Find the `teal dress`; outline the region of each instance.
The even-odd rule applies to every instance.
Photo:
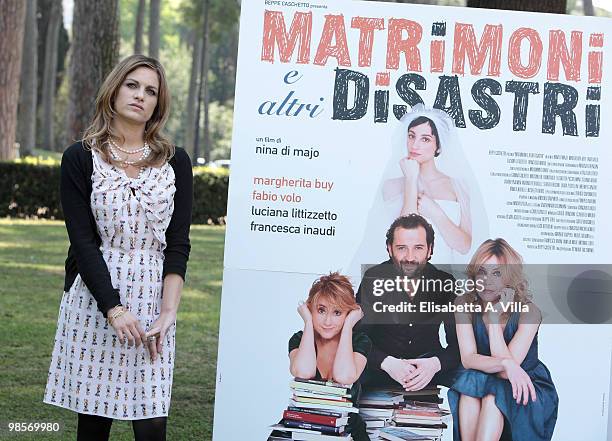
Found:
[[[505,421],[504,434],[509,434],[512,441],[546,441],[551,440],[556,422],[558,406],[558,396],[549,371],[546,367],[538,358],[538,343],[536,334],[521,366],[529,376],[534,386],[536,393],[536,401],[529,400],[527,405],[517,404],[513,397],[511,383],[494,375],[471,369],[459,368],[454,384],[448,393],[448,399],[453,418],[454,434],[454,441],[461,441],[459,429],[459,417],[458,412],[460,394],[478,398],[482,398],[489,394],[494,395],[496,405],[502,413]],[[473,326],[478,353],[482,355],[491,356],[487,329],[480,313],[475,313],[474,317]],[[503,333],[505,342],[509,343],[517,331],[520,313],[516,312],[511,314]]]

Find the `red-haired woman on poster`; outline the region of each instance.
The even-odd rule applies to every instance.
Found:
[[[356,301],[352,286],[348,278],[337,273],[332,273],[316,280],[311,287],[307,301],[298,307],[298,311],[304,322],[304,330],[294,333],[289,342],[290,373],[295,377],[306,379],[328,380],[347,385],[352,384],[351,395],[354,405],[358,402],[360,390],[358,380],[365,367],[372,344],[368,336],[360,332],[353,333],[353,328],[364,315]],[[358,414],[351,414],[349,425],[353,439],[357,441],[370,440],[365,429],[365,424]]]

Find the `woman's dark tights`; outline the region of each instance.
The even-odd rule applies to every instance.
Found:
[[[94,415],[82,414],[78,413],[77,441],[108,441],[113,419]],[[166,427],[167,417],[159,417],[149,419],[133,420],[132,423],[135,439],[135,441],[166,441]]]
[[[133,429],[135,437],[135,441],[166,441],[166,427],[167,417],[158,417],[154,418],[137,420],[132,421]]]

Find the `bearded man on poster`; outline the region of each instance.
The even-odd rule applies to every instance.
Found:
[[[453,312],[436,312],[453,304],[457,295],[446,287],[454,285],[455,280],[452,275],[438,269],[428,262],[433,252],[434,244],[434,231],[426,219],[416,213],[396,219],[387,232],[386,246],[390,259],[367,270],[364,275],[357,294],[357,302],[361,304],[364,315],[359,328],[371,338],[373,346],[360,382],[365,386],[394,386],[399,384],[407,391],[418,391],[430,384],[452,385],[455,369],[460,363],[454,316]],[[442,346],[439,333],[441,323],[444,325],[447,347]]]

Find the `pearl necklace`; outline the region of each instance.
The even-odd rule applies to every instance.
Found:
[[[109,148],[113,159],[121,164],[123,168],[127,168],[128,166],[132,166],[146,159],[149,155],[151,151],[149,146],[146,142],[142,148],[132,151],[127,151],[122,149],[115,144],[111,138]],[[121,157],[114,147],[123,152],[129,154],[135,153],[142,152],[139,158],[135,160],[128,160],[127,157],[123,158]],[[142,166],[140,170],[142,173]]]
[[[127,154],[133,154],[142,152],[148,149],[149,149],[148,143],[146,141],[143,146],[143,147],[137,149],[131,150],[124,149],[117,144],[115,143],[113,139],[109,137],[109,141],[115,149]]]

